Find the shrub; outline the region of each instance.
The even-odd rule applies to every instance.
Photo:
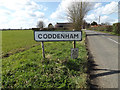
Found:
[[[105,27],[101,26],[97,26],[99,27],[91,27],[88,29],[93,30],[104,31],[105,31]]]
[[[112,32],[112,28],[113,30],[112,26],[108,25],[110,26],[101,26],[95,27],[91,27],[88,29],[92,30],[105,31]]]
[[[51,22],[48,26],[48,30],[50,31],[54,31],[55,30],[53,25],[52,24]]]
[[[55,31],[55,28],[48,28],[48,31]]]
[[[113,26],[113,32],[117,34],[120,34],[120,23],[114,23]]]
[[[112,32],[113,30],[113,26],[104,26],[107,28],[105,30],[109,32]]]
[[[43,28],[44,31],[47,31],[49,29],[47,28]]]
[[[99,26],[98,29],[100,31],[106,31],[106,27],[104,26]]]

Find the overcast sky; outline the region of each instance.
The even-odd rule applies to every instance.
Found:
[[[31,28],[36,27],[36,25],[39,20],[43,20],[46,26],[50,23],[56,24],[56,22],[68,22],[66,15],[66,8],[70,5],[72,0],[50,0],[52,1],[46,0],[0,0],[0,29],[14,28],[18,28],[18,29],[22,27],[23,28]],[[109,22],[111,24],[118,22],[118,4],[117,0],[110,0],[110,2],[101,2],[97,0],[97,2],[94,2],[94,5],[92,10],[85,16],[85,20],[90,23],[94,21],[98,22],[99,20],[99,15],[100,17],[100,22],[102,23]],[[91,1],[93,0],[89,0]]]

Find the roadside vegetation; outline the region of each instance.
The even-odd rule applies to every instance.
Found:
[[[77,41],[77,46],[75,47],[79,48],[79,54],[78,59],[71,59],[71,49],[73,46],[71,41],[65,42],[44,42],[45,46],[45,52],[46,58],[47,59],[43,60],[42,55],[41,45],[36,46],[29,49],[25,51],[17,53],[6,58],[3,58],[2,61],[2,88],[88,88],[87,83],[87,53],[85,45],[85,34],[83,31],[83,39],[81,42]],[[24,46],[35,44],[34,40],[32,43],[33,38],[32,34],[34,33],[31,31],[19,31],[23,33],[25,32],[30,33],[30,35],[24,34],[29,37],[27,38],[25,38],[25,36],[21,36],[22,39],[24,37],[24,39],[21,40],[23,40],[27,39],[28,43],[18,42],[17,35],[16,33],[16,37],[11,35],[10,37],[12,38],[12,36],[15,38],[11,39],[15,41],[14,42],[13,45],[19,43],[17,44],[23,43],[23,47]],[[18,47],[13,47],[13,49],[15,48],[21,48],[18,44]],[[6,50],[4,45],[3,50]],[[3,46],[5,42],[3,42]],[[15,32],[14,30],[13,33]],[[30,43],[31,40],[31,44]]]
[[[120,28],[119,30],[120,26],[120,23],[115,23],[112,25],[107,25],[103,26],[105,25],[101,26],[93,27],[88,28],[89,30],[93,30],[102,32],[107,33],[114,35],[116,35],[120,36]]]

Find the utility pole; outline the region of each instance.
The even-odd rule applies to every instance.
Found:
[[[99,23],[100,25],[100,20],[101,16],[99,14]]]
[[[120,24],[120,0],[118,3],[118,21]]]

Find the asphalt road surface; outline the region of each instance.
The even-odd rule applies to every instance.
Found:
[[[120,43],[118,41],[118,36],[116,36],[112,35],[99,32],[92,31],[88,30],[84,31],[86,32],[89,45],[89,50],[90,48],[91,53],[93,56],[95,63],[94,65],[95,67],[92,72],[93,72],[91,76],[92,76],[91,80],[93,85],[98,85],[99,88],[118,88],[120,83],[118,83],[118,78],[119,80],[118,75],[120,74],[120,70],[118,68],[118,45],[120,45]]]

